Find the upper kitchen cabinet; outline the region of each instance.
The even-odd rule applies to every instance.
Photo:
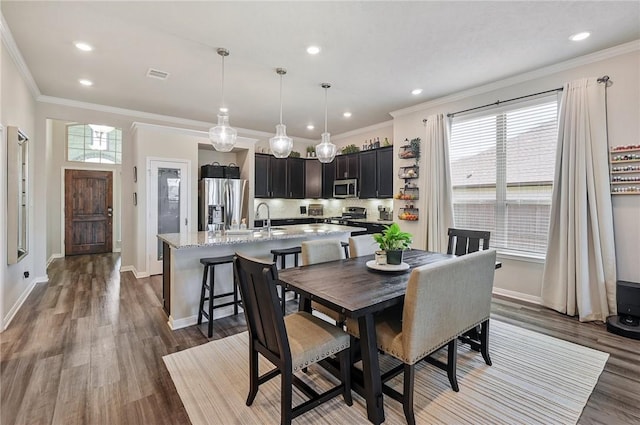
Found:
[[[279,159],[269,155],[255,154],[255,198],[286,198],[301,199],[305,197],[305,160],[301,158],[293,158]]]
[[[335,157],[336,167],[336,172],[335,179],[345,179],[358,178],[359,168],[359,161],[360,153],[351,153],[353,154],[340,155]]]
[[[301,199],[305,198],[305,160],[301,158],[287,158],[287,180],[288,198],[295,199]]]
[[[313,159],[311,160],[306,160],[305,165],[305,198],[319,198],[323,197],[323,164],[317,160]]]
[[[361,199],[372,198],[393,198],[393,147],[387,147],[374,150],[366,151],[360,153],[359,168],[359,196]]]
[[[329,163],[322,163],[322,198],[327,199],[333,198],[333,186],[335,178],[336,172],[336,162],[335,160]]]

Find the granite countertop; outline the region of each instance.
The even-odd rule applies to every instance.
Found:
[[[312,223],[314,224],[292,225],[272,227],[270,232],[262,231],[255,229],[234,232],[228,231],[223,235],[217,236],[209,232],[202,232],[162,234],[156,235],[159,239],[165,242],[174,249],[178,249],[198,247],[207,247],[251,243],[272,240],[295,239],[293,238],[309,237],[366,230],[367,229],[355,227],[321,223]]]
[[[366,219],[348,219],[348,221],[358,223],[371,223],[378,224],[389,225],[393,223],[393,220],[379,220],[368,218],[364,218]]]

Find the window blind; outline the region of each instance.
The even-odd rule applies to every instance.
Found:
[[[453,191],[454,219],[456,227],[470,229],[491,231],[490,246],[502,251],[516,252],[524,255],[543,256],[546,252],[557,143],[557,96],[553,95],[472,114],[453,118],[450,142],[450,161]]]

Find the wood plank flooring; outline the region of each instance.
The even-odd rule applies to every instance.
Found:
[[[0,336],[0,424],[189,424],[188,417],[162,360],[162,356],[207,342],[205,324],[200,329],[195,326],[176,331],[170,331],[160,302],[161,276],[137,280],[131,272],[119,273],[120,261],[118,254],[96,254],[55,260],[49,268],[49,282],[37,285],[8,328]],[[603,324],[586,324],[538,306],[496,298],[493,307],[493,318],[610,353],[611,357],[580,419],[581,424],[625,424],[640,423],[640,342],[607,333]],[[214,340],[245,330],[244,316],[219,319],[214,324]],[[293,300],[287,308],[296,310]]]

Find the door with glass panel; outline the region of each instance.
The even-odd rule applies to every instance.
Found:
[[[155,236],[159,234],[178,233],[187,234],[191,225],[188,221],[189,209],[189,167],[187,162],[158,160],[149,160],[148,200],[147,204],[148,224],[148,233],[147,254],[149,275],[162,274],[163,248],[162,242]]]

